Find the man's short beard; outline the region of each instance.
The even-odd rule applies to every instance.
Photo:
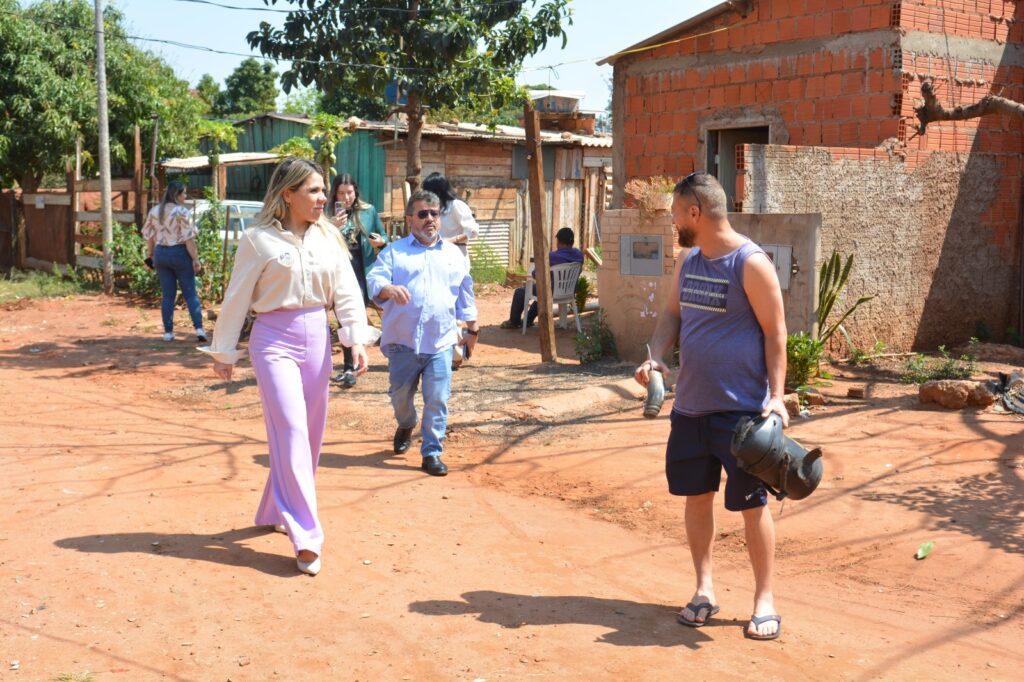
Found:
[[[696,235],[696,231],[684,227],[677,230],[677,239],[679,246],[686,248],[690,248],[694,246]]]

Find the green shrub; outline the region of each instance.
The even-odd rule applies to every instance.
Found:
[[[114,221],[112,249],[113,260],[117,268],[117,278],[125,284],[130,292],[140,297],[151,298],[160,296],[161,290],[155,271],[148,269],[143,262],[146,255],[146,243],[136,225],[124,225]]]
[[[922,354],[918,353],[908,360],[905,366],[905,371],[901,378],[902,382],[919,384],[934,380],[955,379],[970,379],[977,370],[977,357],[975,348],[978,342],[978,338],[971,338],[968,352],[957,358],[953,357],[944,346],[939,346],[938,350],[941,357],[933,361]]]
[[[491,283],[503,285],[506,279],[507,263],[503,262],[489,245],[481,242],[470,244],[471,266],[471,275],[475,284]]]
[[[197,222],[196,246],[200,261],[203,265],[203,271],[197,278],[197,289],[200,299],[204,302],[220,302],[223,298],[227,283],[231,273],[235,252],[238,247],[234,244],[228,244],[225,262],[224,243],[221,231],[226,229],[226,218],[223,206],[216,198],[212,188],[207,186],[204,190],[205,197],[210,203],[209,210],[202,215]]]
[[[585,277],[581,274],[577,280],[575,290],[575,301],[577,309],[580,314],[584,312],[591,288],[589,280]]]
[[[597,361],[606,356],[617,357],[617,352],[614,337],[605,320],[605,315],[603,309],[598,309],[597,313],[588,321],[582,332],[577,334],[574,339],[575,351],[581,365]]]
[[[786,378],[787,386],[798,387],[806,385],[810,379],[817,375],[824,342],[813,338],[805,332],[798,332],[787,337],[787,367]]]
[[[817,311],[818,333],[818,339],[823,343],[827,343],[831,337],[837,330],[842,329],[842,323],[849,317],[862,305],[873,299],[874,295],[860,297],[854,304],[841,314],[838,320],[831,324],[826,324],[840,296],[848,283],[854,257],[851,253],[846,260],[844,265],[838,252],[833,251],[831,257],[821,265],[819,276],[819,306]]]

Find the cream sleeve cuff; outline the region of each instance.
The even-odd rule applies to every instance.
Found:
[[[357,344],[367,346],[371,345],[377,341],[381,335],[381,331],[367,324],[356,324],[348,326],[340,326],[337,333],[339,341],[345,346],[350,347]]]
[[[235,365],[245,356],[246,351],[238,349],[227,351],[215,351],[209,345],[196,347],[199,351],[210,356],[215,361],[225,364]]]

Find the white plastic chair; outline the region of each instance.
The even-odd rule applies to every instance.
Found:
[[[578,334],[583,332],[579,317],[579,312],[575,299],[575,290],[577,281],[582,271],[582,263],[566,263],[552,266],[550,268],[553,285],[552,294],[552,303],[559,305],[559,327],[563,329],[568,328],[567,309],[571,309],[574,315],[574,319]],[[525,285],[525,291],[528,295],[524,309],[522,325],[522,333],[525,334],[527,328],[528,312],[533,303],[538,300],[534,285],[536,281],[530,276]]]

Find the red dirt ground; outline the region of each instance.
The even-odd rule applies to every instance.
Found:
[[[232,383],[220,382],[189,342],[160,343],[158,310],[101,297],[25,302],[0,308],[0,392],[8,402],[0,418],[3,520],[0,539],[0,680],[46,680],[91,672],[96,680],[204,680],[787,679],[1018,679],[1024,660],[1024,497],[1021,419],[990,410],[956,412],[918,406],[913,388],[896,383],[884,369],[850,369],[822,391],[833,401],[789,429],[794,438],[826,448],[826,479],[811,499],[771,504],[778,523],[777,604],[784,618],[780,640],[754,643],[741,636],[751,608],[751,581],[739,519],[723,511],[719,517],[716,583],[723,612],[704,629],[681,628],[672,615],[692,592],[692,572],[681,522],[682,502],[667,495],[661,469],[668,419],[645,420],[627,382],[594,390],[630,376],[631,367],[607,363],[583,370],[572,360],[544,368],[537,364],[536,333],[498,330],[510,292],[498,291],[480,297],[483,332],[478,354],[455,377],[447,479],[432,479],[419,472],[417,456],[390,455],[392,427],[383,360],[374,348],[372,372],[348,393],[333,388],[330,424],[318,479],[319,506],[327,535],[323,573],[314,579],[297,574],[286,537],[250,525],[267,470],[265,435],[251,372],[245,365]],[[560,355],[572,358],[572,333],[559,331]],[[865,401],[842,398],[851,384],[869,388]],[[930,557],[915,562],[913,554],[925,540],[936,543]]]

